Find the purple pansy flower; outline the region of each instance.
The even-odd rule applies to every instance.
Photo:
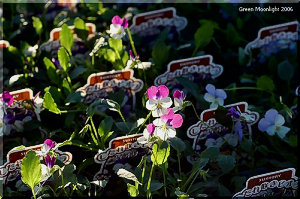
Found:
[[[155,86],[151,86],[147,91],[147,96],[149,100],[146,103],[146,107],[147,109],[152,111],[152,116],[155,117],[159,117],[163,115],[168,113],[167,109],[172,105],[172,101],[170,97],[169,96],[169,90],[165,85],[161,85],[157,87]]]
[[[2,98],[2,101],[8,106],[12,105],[14,100],[13,96],[7,91],[4,91],[1,98]]]
[[[55,156],[53,156],[51,157],[48,153],[46,157],[45,156],[45,161],[46,165],[48,168],[52,168],[55,164],[56,160]]]
[[[226,115],[227,116],[231,116],[235,119],[239,119],[241,116],[240,112],[238,111],[233,107],[231,107],[229,111]]]
[[[259,121],[258,126],[259,130],[263,132],[267,132],[270,136],[272,136],[276,133],[282,138],[284,138],[289,131],[291,129],[282,125],[286,122],[285,121],[284,117],[280,114],[279,114],[277,110],[273,109],[269,109],[265,114],[264,118],[263,118]]]
[[[224,103],[224,101],[227,97],[226,92],[224,90],[220,89],[216,89],[214,85],[210,84],[209,83],[206,87],[206,89],[207,93],[205,93],[204,98],[206,101],[211,103],[210,106],[210,108],[215,108],[219,106],[217,105],[221,105],[221,107]]]

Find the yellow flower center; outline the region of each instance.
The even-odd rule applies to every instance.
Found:
[[[122,30],[120,29],[119,28],[118,34],[122,34]]]
[[[167,125],[165,124],[161,127],[163,130],[167,130]]]
[[[281,127],[277,126],[276,125],[275,130],[279,130],[279,128]]]
[[[157,108],[160,109],[162,108],[161,104],[157,104]]]

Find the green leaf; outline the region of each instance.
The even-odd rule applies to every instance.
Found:
[[[258,88],[269,91],[272,91],[270,92],[274,91],[275,87],[275,86],[272,79],[269,77],[265,75],[260,77],[258,78],[260,79],[258,79],[256,84]]]
[[[200,170],[201,169],[206,166],[206,165],[209,161],[209,158],[200,158],[200,160],[195,161],[193,164],[194,167]]]
[[[154,165],[160,165],[166,162],[170,154],[170,147],[168,143],[164,141],[159,147],[159,144],[157,143],[155,143],[152,148],[151,161],[152,161]]]
[[[195,48],[194,52],[197,52],[199,48],[200,49],[204,48],[205,46],[209,44],[213,37],[214,31],[214,29],[218,27],[218,26],[215,22],[207,20],[201,20],[200,23],[202,24],[200,28],[198,28],[194,35],[195,43]]]
[[[73,34],[72,30],[70,29],[69,28],[65,23],[62,27],[61,31],[60,32],[60,36],[59,38],[61,46],[65,47],[69,53],[69,54],[73,54],[71,52],[73,45],[74,41]]]
[[[71,79],[75,79],[76,78],[82,74],[87,71],[87,68],[83,66],[77,66],[79,67],[75,67],[75,69],[70,73],[70,77]]]
[[[84,40],[86,40],[86,39],[88,36],[89,32],[88,28],[83,20],[78,17],[77,16],[74,22],[75,29],[76,35],[80,38]]]
[[[81,93],[82,92],[75,92],[70,94],[69,94],[66,99],[66,103],[76,103],[80,102],[82,98]]]
[[[278,65],[278,75],[280,78],[281,79],[287,81],[291,80],[294,74],[294,66],[287,60],[286,60],[282,62]]]
[[[43,32],[42,31],[43,26],[41,21],[38,17],[34,17],[34,15],[32,18],[33,22],[33,26],[35,29],[38,35],[39,35]]]
[[[68,79],[63,79],[62,88],[63,86],[64,92],[67,96],[68,95],[72,92],[72,90],[67,80]]]
[[[128,192],[131,197],[137,197],[139,193],[138,188],[137,190],[135,186],[128,183],[127,184],[127,188]]]
[[[104,54],[104,59],[105,59],[110,62],[113,63],[116,61],[117,57],[116,53],[111,49],[107,49]]]
[[[223,173],[227,173],[231,171],[235,166],[235,161],[234,157],[233,157],[230,155],[219,155],[218,159],[217,159],[219,167],[220,167],[223,172]]]
[[[102,120],[98,128],[98,134],[99,134],[101,138],[105,135],[110,131],[111,131],[112,125],[113,125],[113,121],[112,117],[107,117],[103,120]]]
[[[68,71],[67,70],[69,66],[69,60],[70,62],[69,56],[65,49],[62,46],[60,49],[59,47],[58,54],[58,59],[60,64],[64,70],[64,71]]]
[[[218,106],[215,112],[215,117],[217,122],[223,125],[223,126],[231,128],[232,126],[232,121],[231,117],[226,116],[226,115],[228,112],[229,111],[225,108],[221,106]]]
[[[121,54],[123,45],[122,43],[122,39],[116,39],[110,38],[108,42],[109,42],[109,46],[117,52]]]
[[[73,184],[77,184],[77,179],[75,174],[72,173],[76,170],[76,166],[73,164],[67,164],[69,165],[65,165],[63,170],[63,174],[64,184],[65,185],[69,182],[71,182]]]
[[[155,63],[156,67],[162,67],[168,60],[169,54],[169,50],[170,52],[171,47],[167,45],[163,42],[156,42],[153,47],[152,54],[153,59]]]
[[[60,111],[57,107],[57,105],[52,97],[52,95],[48,92],[46,92],[44,96],[43,107],[47,109],[51,112],[52,112],[56,114],[60,114]]]
[[[56,72],[56,68],[52,61],[46,57],[44,57],[43,61],[45,65],[47,70],[47,74],[51,82],[57,85],[59,85],[59,81],[60,79],[57,73]]]
[[[219,154],[219,148],[217,147],[208,147],[210,148],[206,148],[201,154],[200,157],[203,158],[207,158],[211,160],[216,160],[218,158]]]
[[[170,141],[170,145],[178,152],[181,152],[185,150],[185,144],[180,138],[176,137],[173,138],[168,141]]]
[[[39,184],[40,183],[42,174],[40,160],[39,158],[34,151],[29,151],[26,155],[24,159],[22,161],[21,167],[21,171],[22,181],[26,184],[33,190],[35,186]]]

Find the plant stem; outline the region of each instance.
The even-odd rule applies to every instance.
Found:
[[[136,133],[137,134],[138,134],[145,124],[150,117],[151,117],[152,111],[150,111],[147,116],[143,123],[142,123]]]
[[[177,150],[177,154],[178,164],[179,172],[180,182],[182,180],[182,176],[181,167],[181,160],[180,162],[181,157],[179,152]],[[179,182],[179,184],[180,184],[180,183]]]
[[[143,163],[144,167],[143,165],[142,175],[142,179],[141,182],[143,186],[145,173],[147,161],[147,155],[144,156],[143,157],[144,163],[143,161],[144,165]]]
[[[167,195],[166,182],[166,171],[165,162],[163,165],[163,173],[164,187],[165,196],[167,199]]]
[[[35,190],[34,192],[34,188],[35,187],[31,188],[34,199],[36,199]]]
[[[65,187],[63,175],[63,171],[61,169],[61,173],[62,187],[64,192],[66,196],[68,196],[67,191],[66,193]]]
[[[184,192],[185,188],[192,179],[192,178],[198,171],[198,169],[196,169],[196,171],[195,169],[186,181],[183,186],[181,190],[183,190]]]
[[[136,58],[138,56],[137,52],[135,48],[133,40],[130,32],[129,28],[126,28],[127,32],[130,42],[134,55]]]
[[[201,120],[196,110],[195,106],[191,103],[193,109],[196,116],[199,121],[201,121]]]
[[[191,187],[196,179],[200,173],[200,171],[198,171],[192,181],[186,192],[187,193],[188,193]]]
[[[121,111],[122,110],[118,110],[118,112],[126,127],[128,131],[130,130],[123,115]]]
[[[149,176],[147,187],[147,198],[150,198],[151,196],[150,186],[151,182],[152,175],[154,167],[154,166],[153,162],[152,164]]]
[[[84,145],[73,143],[71,145],[77,146],[83,148],[93,151],[98,151],[98,150],[91,147],[89,147]]]

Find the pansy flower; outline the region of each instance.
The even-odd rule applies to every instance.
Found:
[[[119,39],[123,38],[124,35],[125,37],[125,31],[124,29],[128,27],[128,22],[126,18],[122,19],[118,16],[117,15],[112,18],[112,24],[110,26],[110,30],[107,31],[107,33],[109,33],[111,37],[115,39]]]
[[[175,107],[173,109],[175,112],[182,109],[183,108],[183,104],[184,102],[185,96],[184,92],[179,90],[175,90],[174,94],[173,92],[174,101],[174,105]]]
[[[151,123],[147,125],[143,132],[143,136],[139,138],[138,137],[138,142],[144,144],[142,143],[146,143],[150,141],[150,140],[154,135],[155,129],[155,125],[152,123]]]
[[[284,138],[289,131],[291,129],[282,125],[286,122],[285,121],[284,117],[280,114],[279,114],[277,110],[273,109],[269,109],[265,114],[264,118],[263,118],[259,121],[258,126],[259,130],[263,132],[267,132],[270,136],[272,136],[276,133],[282,138]]]
[[[174,129],[181,127],[183,120],[182,116],[179,114],[174,114],[174,112],[172,108],[169,108],[167,114],[161,116],[161,117],[154,120],[153,123],[156,126],[154,135],[160,138],[160,139],[165,141],[176,136],[176,130]]]
[[[1,97],[3,102],[8,106],[12,105],[14,101],[14,99],[12,95],[7,91],[5,91],[2,93],[2,97]]]
[[[146,107],[147,109],[152,111],[152,116],[155,117],[159,117],[163,115],[168,113],[167,108],[168,108],[172,105],[172,101],[170,97],[169,96],[169,90],[165,85],[161,85],[157,87],[155,86],[151,86],[147,91],[147,96],[149,100],[146,103]]]
[[[131,50],[129,52],[130,58],[127,62],[125,70],[126,69],[134,68],[141,69],[149,69],[151,67],[152,63],[150,62],[142,62],[139,60],[139,56],[137,55],[135,58]]]
[[[214,85],[210,84],[209,83],[206,87],[206,89],[207,93],[205,93],[204,98],[207,102],[211,103],[210,106],[210,108],[215,108],[219,106],[217,105],[224,105],[224,101],[227,97],[226,92],[224,90],[220,89],[216,89]]]
[[[42,154],[44,155],[48,154],[48,153],[51,149],[55,147],[56,143],[57,142],[50,140],[52,139],[46,139],[44,142],[44,143],[41,150]]]

